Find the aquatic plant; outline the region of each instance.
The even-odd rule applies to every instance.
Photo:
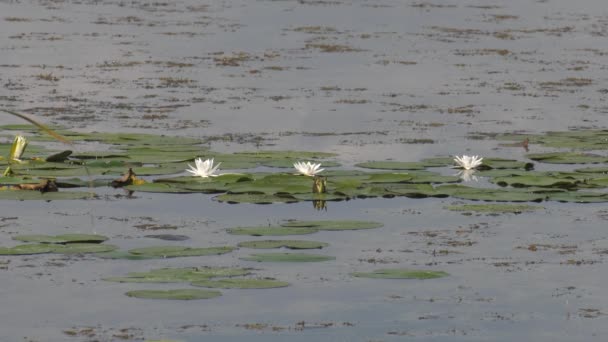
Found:
[[[199,176],[205,178],[219,176],[214,173],[219,169],[220,163],[214,166],[214,158],[208,159],[204,161],[200,158],[196,158],[195,163],[196,167],[189,164],[190,169],[185,170],[193,175],[191,176]]]

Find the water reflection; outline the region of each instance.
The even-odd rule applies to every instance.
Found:
[[[313,208],[319,211],[327,211],[327,201],[323,200],[314,200],[312,201],[313,205]]]
[[[465,182],[474,181],[478,181],[478,177],[473,174],[477,171],[473,169],[468,169],[470,170],[463,170],[459,171],[456,175],[457,176]]]

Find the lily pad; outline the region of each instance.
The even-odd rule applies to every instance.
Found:
[[[248,257],[241,258],[242,260],[264,262],[320,262],[324,261],[335,260],[335,257],[323,255],[309,254],[287,253],[261,253],[259,254],[253,254]]]
[[[26,244],[24,245],[19,245],[14,247],[8,248],[4,247],[0,247],[0,255],[28,255],[37,254],[50,253],[54,250],[50,245],[42,244]]]
[[[449,275],[448,273],[441,271],[420,270],[404,269],[381,269],[371,272],[355,272],[350,274],[355,277],[370,278],[395,279],[431,279],[444,277]]]
[[[150,299],[158,299],[181,300],[187,300],[208,299],[217,297],[221,296],[221,292],[217,291],[208,290],[192,289],[175,289],[173,290],[142,290],[130,291],[126,293],[127,296],[132,297]]]
[[[119,248],[116,246],[103,244],[91,243],[70,243],[65,245],[52,245],[52,253],[70,254],[93,253],[99,253],[110,252]]]
[[[142,272],[130,273],[126,276],[122,277],[111,277],[102,279],[107,281],[129,283],[163,283],[188,282],[204,280],[216,277],[224,277],[241,276],[249,274],[249,270],[242,268],[208,267],[191,267],[187,268],[165,268],[152,270],[148,272]]]
[[[364,181],[367,183],[397,183],[410,181],[414,177],[407,173],[376,173],[371,175]]]
[[[349,230],[370,229],[379,228],[383,226],[383,224],[379,222],[369,221],[343,220],[328,220],[314,221],[292,220],[281,223],[281,226],[286,227],[296,227],[300,228],[302,227],[306,228],[307,227],[314,228],[320,230]]]
[[[496,177],[491,179],[492,182],[501,186],[524,187],[553,187],[567,189],[576,187],[579,181],[575,179],[569,179],[562,177],[557,177],[549,175],[544,175],[541,174],[537,175],[525,175],[505,177]]]
[[[228,253],[233,251],[236,248],[226,246],[220,247],[198,248],[175,246],[156,246],[152,247],[148,247],[129,250],[129,253],[134,255],[164,258],[185,257],[192,256],[196,256],[219,255]]]
[[[551,153],[547,153],[529,154],[526,156],[530,159],[544,163],[561,164],[581,164],[600,163],[604,163],[608,162],[608,157],[594,154],[571,152],[555,152]]]
[[[272,279],[255,279],[236,278],[232,279],[208,280],[203,280],[192,282],[191,285],[201,287],[211,288],[234,289],[263,289],[285,287],[289,285],[289,283]]]
[[[139,185],[129,185],[123,188],[132,191],[144,192],[161,193],[189,193],[198,192],[195,190],[190,190],[183,188],[174,187],[168,184],[164,183],[146,183]]]
[[[229,234],[238,235],[265,236],[277,236],[294,235],[298,235],[311,234],[317,232],[319,229],[315,227],[289,227],[267,226],[261,226],[257,227],[238,227],[226,229]]]
[[[373,161],[369,162],[361,163],[354,165],[362,168],[375,169],[398,170],[422,170],[426,168],[426,164],[418,162],[411,162],[389,161]]]
[[[45,201],[62,200],[74,200],[91,199],[96,197],[96,195],[88,192],[78,192],[66,191],[52,192],[40,193],[39,191],[25,190],[0,190],[0,200],[41,200]]]
[[[258,249],[272,249],[277,248],[300,249],[320,249],[328,246],[329,244],[322,242],[302,240],[262,240],[258,241],[251,241],[239,242],[238,247]]]
[[[13,236],[12,239],[24,242],[49,243],[56,244],[81,243],[100,243],[106,241],[108,238],[104,236],[95,234],[62,234],[54,236],[46,235],[21,235]]]

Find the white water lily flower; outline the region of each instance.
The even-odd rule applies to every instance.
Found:
[[[477,171],[475,170],[469,169],[467,170],[460,170],[457,174],[457,176],[465,182],[474,181],[478,181],[478,177],[473,174]]]
[[[325,169],[318,169],[321,167],[321,163],[317,164],[316,164],[309,162],[297,162],[293,164],[297,171],[301,174],[308,176],[314,176],[318,173],[322,172]]]
[[[23,154],[28,144],[28,142],[26,138],[20,135],[17,135],[14,140],[12,145],[11,148],[9,156],[9,161],[19,161]]]
[[[477,156],[471,156],[463,155],[462,157],[456,156],[455,156],[454,160],[458,165],[460,167],[466,170],[470,170],[475,168],[481,165],[482,163],[483,158],[481,158]]]
[[[199,176],[204,178],[211,177],[215,177],[219,175],[214,174],[218,169],[221,163],[218,163],[215,167],[213,157],[212,159],[208,159],[204,161],[200,158],[196,158],[195,161],[196,167],[189,164],[190,169],[185,170],[193,175],[191,176]]]

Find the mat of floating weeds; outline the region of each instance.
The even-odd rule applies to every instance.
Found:
[[[350,274],[354,277],[365,278],[397,279],[431,279],[445,277],[449,275],[448,273],[441,271],[422,270],[404,269],[380,269],[370,272],[355,272]]]
[[[130,291],[125,294],[130,297],[149,299],[157,299],[180,300],[186,300],[209,299],[221,296],[221,292],[217,291],[196,289],[176,289],[172,290],[140,290]]]

